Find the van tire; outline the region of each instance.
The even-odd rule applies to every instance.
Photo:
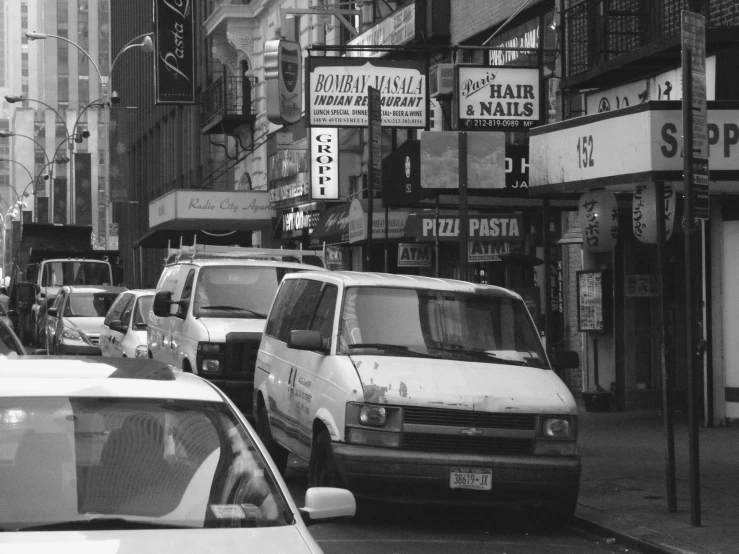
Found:
[[[272,436],[267,410],[265,406],[261,406],[258,412],[256,423],[256,430],[259,437],[265,446],[272,459],[281,475],[285,477],[289,452],[275,441]]]
[[[323,429],[318,434],[314,440],[310,456],[308,471],[308,487],[342,487],[342,480],[333,456],[333,452],[331,446],[331,438],[327,430]]]

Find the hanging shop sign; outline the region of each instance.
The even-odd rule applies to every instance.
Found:
[[[321,213],[318,209],[303,209],[299,208],[287,212],[283,212],[282,217],[282,231],[285,233],[291,233],[300,232],[306,229],[315,229],[318,223]]]
[[[382,207],[411,207],[426,196],[421,186],[420,140],[407,140],[382,160]]]
[[[195,42],[193,5],[190,1],[156,0],[154,13],[155,25],[155,83],[157,104],[192,104],[196,103],[195,90]]]
[[[470,240],[478,239],[486,241],[512,241],[523,240],[525,231],[521,214],[487,214],[483,216],[475,215],[469,215],[469,235]],[[455,215],[447,215],[439,216],[437,221],[436,215],[415,215],[413,232],[417,240],[424,241],[434,241],[437,235],[440,241],[458,241],[460,218]]]
[[[506,158],[505,137],[503,132],[467,132],[467,188],[472,189],[502,189],[506,187]],[[420,154],[421,168],[421,184],[422,188],[443,189],[459,189],[459,131],[443,131],[441,132],[424,132],[420,134],[421,148]]]
[[[505,184],[506,192],[516,196],[528,196],[529,166],[529,160],[528,145],[519,145],[505,144]]]
[[[306,98],[308,125],[314,127],[366,127],[368,123],[368,87],[380,90],[382,110],[381,122],[383,127],[426,128],[428,123],[429,105],[427,81],[427,62],[423,60],[393,60],[362,58],[310,57],[306,60]]]
[[[330,200],[339,198],[339,134],[337,128],[310,128],[310,145],[311,185],[311,200]]]
[[[358,199],[354,199],[350,205],[348,221],[349,233],[349,242],[353,243],[365,240],[367,239],[367,215],[363,203]],[[392,210],[388,212],[387,223],[387,238],[392,239],[403,238],[408,215],[408,211]],[[373,237],[380,239],[385,239],[386,219],[385,210],[379,209],[379,201],[373,206],[372,223],[372,229]]]
[[[468,260],[471,262],[484,262],[501,261],[500,255],[510,253],[511,251],[511,243],[508,241],[499,241],[499,242],[475,240],[471,240],[468,244]]]
[[[682,183],[683,179],[683,159],[681,102],[651,102],[620,110],[585,116],[533,129],[529,132],[530,170],[530,187],[547,187],[564,192],[586,188],[657,180]],[[708,158],[711,187],[718,181],[735,181],[739,179],[739,108],[736,102],[709,102],[707,130]]]
[[[678,67],[664,72],[656,76],[625,84],[591,93],[586,96],[587,113],[591,115],[625,108],[654,100],[668,101],[673,100],[682,101],[682,68]],[[709,101],[715,99],[716,65],[716,55],[706,58],[706,96]]]
[[[179,220],[216,220],[220,221],[237,220],[269,220],[276,216],[270,205],[269,196],[265,191],[223,191],[182,189],[169,192],[149,203],[149,228],[168,221]]]
[[[538,68],[522,68],[457,65],[457,94],[459,110],[458,115],[460,127],[477,130],[486,130],[527,129],[537,124],[540,119],[540,84]]]
[[[416,7],[414,2],[397,11],[369,29],[348,42],[348,46],[399,46],[415,40],[416,34]],[[344,56],[355,57],[381,57],[388,51],[356,50],[347,50]]]
[[[398,248],[398,254],[397,263],[398,267],[430,267],[432,258],[432,247],[430,244],[410,243],[399,243]]]
[[[612,251],[618,239],[618,210],[616,197],[612,192],[601,190],[587,192],[582,195],[579,201],[579,219],[583,241],[583,248],[587,251],[596,253]]]
[[[265,42],[264,51],[264,61],[266,92],[265,96],[267,104],[267,119],[274,124],[282,125],[298,122],[302,115],[302,72],[301,68],[302,56],[299,43],[286,40],[271,40]]]
[[[331,271],[350,271],[352,266],[351,259],[351,249],[347,247],[343,247],[338,245],[327,245],[325,248],[325,264],[327,269]]]
[[[632,219],[634,236],[643,243],[656,244],[658,240],[656,215],[658,207],[655,183],[636,184],[632,202]],[[676,195],[671,186],[664,185],[664,203],[665,241],[669,240],[673,232],[675,213]]]

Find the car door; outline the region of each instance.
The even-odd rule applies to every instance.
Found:
[[[303,396],[297,386],[300,379],[305,379],[305,366],[310,363],[306,358],[307,351],[292,349],[285,347],[284,356],[279,362],[283,377],[277,381],[282,389],[280,395],[284,400],[284,408],[286,412],[286,445],[289,450],[297,453],[310,448],[312,436],[311,427],[306,421],[311,399]],[[293,293],[293,304],[292,309],[283,322],[279,338],[287,344],[291,330],[307,330],[318,305],[322,286],[322,282],[309,279],[299,279],[298,285]]]
[[[170,345],[171,351],[172,366],[182,370],[183,360],[186,354],[185,343],[188,339],[186,335],[187,321],[187,315],[191,308],[190,302],[192,295],[196,272],[195,267],[188,267],[186,274],[182,280],[182,286],[175,291],[172,298],[173,301],[182,302],[182,305],[178,306],[177,315],[172,318]],[[195,352],[194,347],[191,352]]]
[[[170,355],[170,348],[171,316],[161,317],[155,315],[152,310],[147,331],[147,339],[149,350],[153,358],[162,362],[169,363]],[[176,265],[165,267],[157,287],[157,292],[163,291],[167,291],[173,294],[177,286],[177,275],[182,266]]]
[[[115,301],[105,318],[101,330],[101,335],[99,344],[103,356],[108,357],[121,357],[120,345],[124,335],[119,329],[115,330],[110,327],[112,321],[119,321],[122,323],[122,315],[126,307],[133,302],[133,295],[129,293],[122,293]]]
[[[299,439],[294,444],[296,455],[307,460],[310,455],[312,432],[312,420],[315,413],[314,398],[321,399],[322,406],[334,414],[334,409],[325,403],[333,401],[324,394],[329,376],[323,374],[323,365],[329,357],[326,351],[317,352],[302,350],[296,352],[290,398],[291,412],[297,423]],[[309,295],[305,302],[305,309],[294,325],[294,329],[302,329],[319,331],[329,349],[332,342],[338,292],[338,288],[335,284],[316,282],[317,288],[306,291]]]

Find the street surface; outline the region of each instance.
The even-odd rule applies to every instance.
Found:
[[[601,537],[588,534],[573,527],[565,529],[541,529],[533,525],[522,512],[510,511],[503,513],[482,513],[478,510],[383,505],[374,507],[369,515],[360,514],[350,522],[315,524],[310,527],[311,532],[326,554],[350,552],[357,554],[381,553],[386,554],[484,554],[613,553],[636,552]],[[290,491],[298,506],[303,506],[307,477],[307,468],[305,463],[290,456],[286,478]]]

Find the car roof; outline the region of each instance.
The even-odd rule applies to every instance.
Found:
[[[65,287],[71,294],[80,293],[112,293],[119,294],[128,290],[126,287],[91,285],[66,285]]]
[[[493,294],[505,297],[520,298],[518,294],[506,288],[490,285],[472,283],[458,280],[422,276],[348,271],[324,271],[318,276],[321,280],[332,281],[345,287],[353,286],[386,287],[421,289],[440,291]],[[306,274],[298,275],[286,275],[285,279],[305,278]]]
[[[20,356],[16,358],[0,358],[0,397],[19,396],[47,397],[52,396],[131,398],[150,398],[195,400],[223,402],[223,398],[215,388],[206,381],[195,375],[172,371],[164,362],[146,359],[52,356]]]
[[[136,296],[142,296],[155,295],[156,293],[156,289],[127,289],[129,290],[125,290],[122,292],[130,293]]]

